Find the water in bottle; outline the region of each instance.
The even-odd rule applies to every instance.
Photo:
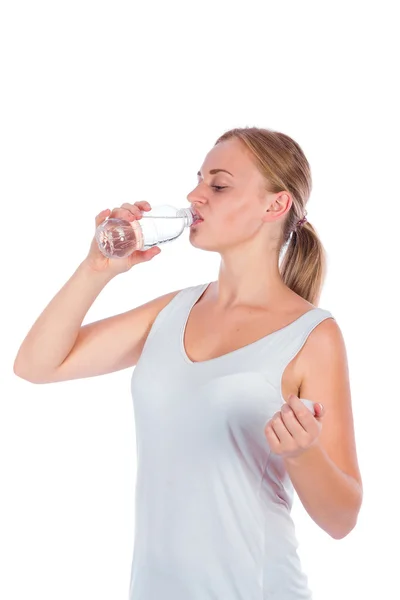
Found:
[[[151,247],[169,242],[176,239],[183,233],[184,229],[190,226],[200,219],[191,207],[178,209],[169,205],[154,206],[151,211],[142,212],[142,218],[131,222],[124,219],[108,218],[97,227],[95,234],[97,243],[103,255],[109,258],[124,258],[136,250],[146,250]]]

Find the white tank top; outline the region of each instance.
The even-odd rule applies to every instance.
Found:
[[[136,484],[135,535],[129,600],[310,600],[312,596],[298,556],[294,523],[290,515],[294,490],[281,458],[271,453],[264,432],[265,425],[282,406],[281,380],[285,368],[303,346],[312,330],[325,319],[334,317],[327,310],[313,308],[292,323],[248,345],[218,357],[200,362],[192,362],[184,350],[183,335],[190,311],[207,287],[208,282],[181,290],[155,319],[132,377],[132,391],[135,419],[138,467]]]

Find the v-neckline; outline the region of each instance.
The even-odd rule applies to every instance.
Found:
[[[191,365],[202,365],[212,363],[231,356],[237,353],[252,347],[274,335],[275,335],[292,326],[303,318],[310,312],[321,310],[317,307],[310,309],[288,324],[252,342],[241,347],[219,356],[201,361],[192,361],[187,354],[185,347],[184,340],[187,324],[192,311],[195,305],[212,282],[201,285],[199,294],[196,294],[194,300],[190,303],[188,311],[183,323],[180,336],[180,349],[185,361]]]

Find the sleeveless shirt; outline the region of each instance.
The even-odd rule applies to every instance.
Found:
[[[135,536],[129,595],[130,600],[308,600],[312,597],[297,551],[298,544],[291,512],[294,490],[281,457],[270,452],[263,428],[283,404],[281,381],[285,368],[303,346],[312,330],[324,319],[333,317],[327,310],[313,308],[288,325],[250,344],[218,357],[193,363],[184,350],[184,332],[190,311],[210,283],[183,288],[156,316],[132,375],[131,384],[136,429],[137,471],[135,494]]]

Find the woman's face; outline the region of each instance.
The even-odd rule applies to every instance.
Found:
[[[266,191],[267,182],[256,167],[247,148],[236,138],[216,144],[207,155],[197,176],[198,182],[197,186],[188,194],[187,198],[194,208],[198,210],[204,221],[194,225],[190,229],[190,242],[196,247],[217,252],[244,243],[262,233],[265,217],[271,214],[266,212],[269,205],[277,194],[272,194]],[[213,172],[222,168],[223,172]]]

